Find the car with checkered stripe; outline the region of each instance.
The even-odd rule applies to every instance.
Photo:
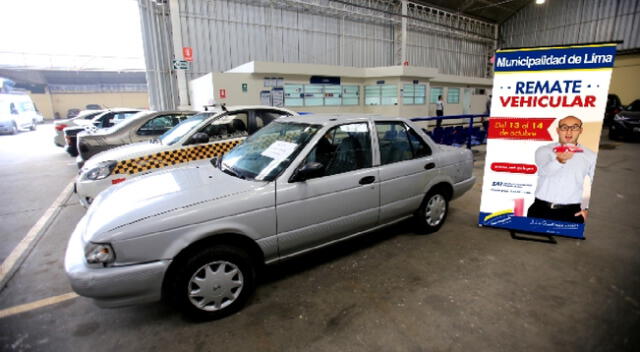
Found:
[[[204,159],[210,159],[222,155],[244,140],[248,136],[275,119],[285,116],[298,116],[295,112],[287,109],[268,106],[211,106],[208,110],[195,115],[179,124],[159,137],[148,141],[125,145],[104,151],[93,156],[84,163],[75,182],[74,191],[83,206],[88,207],[98,194],[106,188],[138,176],[169,168],[173,168]]]
[[[65,259],[65,269],[73,290],[82,296],[89,297],[100,307],[115,307],[167,299],[189,316],[199,319],[217,319],[239,310],[254,290],[261,267],[414,217],[417,232],[435,232],[445,223],[450,201],[462,195],[474,185],[473,156],[470,150],[435,144],[417,125],[407,119],[358,115],[310,115],[303,118],[287,117],[270,123],[221,158],[148,175],[111,187],[97,197],[70,237]]]
[[[77,149],[79,154],[76,160],[80,168],[91,157],[103,151],[127,144],[146,141],[158,137],[188,118],[197,113],[197,111],[179,110],[171,111],[143,111],[109,128],[105,129],[89,128],[77,134]]]

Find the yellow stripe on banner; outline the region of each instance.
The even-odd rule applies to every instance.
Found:
[[[493,73],[497,75],[500,74],[519,74],[524,72],[539,73],[552,73],[550,72],[556,73],[560,71],[570,71],[574,72],[581,71],[610,71],[613,69],[611,68],[595,68],[591,69],[570,69],[548,70],[532,70],[510,71],[497,71]]]
[[[496,50],[496,53],[506,52],[529,51],[534,51],[552,49],[558,49],[575,48],[598,47],[617,46],[616,42],[611,44],[600,44],[578,45],[563,46],[547,47],[532,48],[514,49],[510,49]]]
[[[513,213],[513,210],[509,209],[500,211],[487,215],[484,219],[484,221],[486,221],[492,218],[511,213]]]

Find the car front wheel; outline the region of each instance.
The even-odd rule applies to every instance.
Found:
[[[12,126],[11,133],[13,135],[17,134],[18,133],[18,129],[16,123],[14,122]]]
[[[445,221],[448,211],[448,200],[444,192],[440,190],[433,190],[426,195],[420,208],[419,209],[416,217],[420,231],[424,233],[430,233],[438,231]]]
[[[222,318],[240,310],[244,305],[254,289],[255,271],[252,261],[248,254],[240,248],[223,245],[218,245],[204,249],[189,257],[183,265],[175,272],[172,292],[173,300],[181,311],[191,318],[198,320],[208,320]]]
[[[36,129],[36,127],[37,123],[36,120],[32,120],[32,125],[30,126],[30,130],[33,131],[37,130]]]

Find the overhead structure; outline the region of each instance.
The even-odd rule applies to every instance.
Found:
[[[250,61],[319,64],[362,67],[403,65],[437,67],[441,73],[474,77],[488,77],[490,72],[488,59],[496,47],[497,24],[451,11],[404,0],[367,0],[351,1],[329,0],[258,0],[254,1],[232,0],[138,0],[140,7],[151,107],[169,109],[188,104],[184,102],[185,95],[180,93],[182,74],[187,81],[211,72],[222,72]],[[174,70],[174,60],[183,60],[180,46],[191,48],[193,52],[193,61],[189,63],[178,62]]]

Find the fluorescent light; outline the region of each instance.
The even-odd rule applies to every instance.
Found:
[[[542,4],[546,3],[545,2],[545,0],[536,0],[535,3],[539,5]]]

